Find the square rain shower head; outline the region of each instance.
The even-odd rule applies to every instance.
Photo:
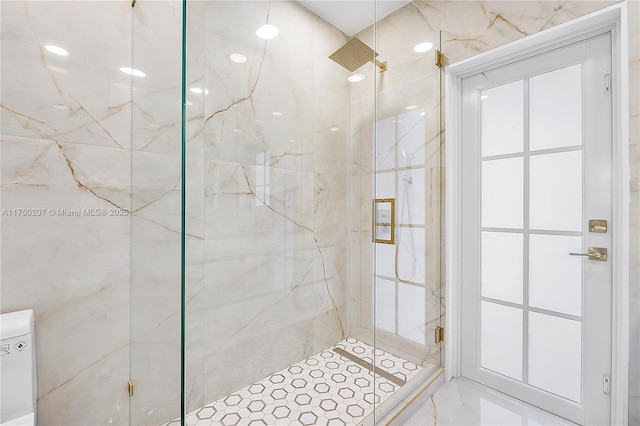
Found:
[[[352,37],[348,42],[333,53],[328,57],[351,72],[356,70],[368,62],[375,62],[375,58],[379,55],[376,52],[356,37]]]

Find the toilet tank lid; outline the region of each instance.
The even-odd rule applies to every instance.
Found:
[[[28,334],[33,331],[34,323],[34,315],[33,310],[24,310],[15,312],[0,314],[0,340],[8,339]]]

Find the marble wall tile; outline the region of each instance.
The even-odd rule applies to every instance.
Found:
[[[450,64],[477,54],[576,18],[610,5],[612,1],[570,1],[566,2],[556,1],[532,1],[522,2],[482,1],[478,2],[460,1],[446,2],[445,9],[445,25],[443,29],[443,49]]]
[[[3,76],[2,121],[4,134],[41,138],[127,149],[130,145],[131,111],[130,107],[131,77],[121,72],[119,67],[130,66],[132,29],[130,16],[131,8],[127,2],[30,2],[8,1],[2,3],[2,72]],[[55,55],[44,48],[50,43],[68,50],[68,56]]]
[[[181,85],[182,73],[181,67],[182,39],[182,3],[178,1],[165,1],[139,0],[132,9],[133,16],[132,29],[132,67],[146,73],[145,78],[132,77],[132,150],[167,154],[181,156]],[[159,54],[158,46],[162,46],[162,54]]]
[[[38,387],[38,416],[44,424],[103,424],[127,422],[128,416],[128,396],[121,390],[128,377],[129,312],[129,239],[130,235],[127,194],[130,190],[130,156],[121,148],[109,148],[3,135],[1,144],[2,154],[2,196],[4,209],[29,208],[45,209],[45,216],[26,217],[7,214],[2,216],[2,312],[31,308],[36,312]],[[100,170],[103,164],[110,164],[110,173],[99,176],[88,173],[94,168]]]

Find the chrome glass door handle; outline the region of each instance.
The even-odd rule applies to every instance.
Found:
[[[589,260],[606,261],[607,259],[607,249],[600,247],[588,247],[588,253],[569,253],[569,255],[576,256],[582,256],[589,257]]]

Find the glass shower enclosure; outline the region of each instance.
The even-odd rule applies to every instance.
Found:
[[[192,424],[208,419],[214,424],[369,424],[390,422],[441,370],[442,273],[441,260],[441,70],[433,63],[444,13],[432,3],[376,0],[327,2],[299,1],[2,1],[1,101],[2,227],[2,313],[29,308],[35,311],[38,369],[38,418],[40,424]],[[365,22],[351,29],[337,19],[352,11]],[[47,213],[36,218],[7,213],[35,209]],[[317,8],[319,2],[335,8],[327,12]]]
[[[248,420],[270,424],[373,423],[402,409],[402,398],[421,386],[440,366],[440,246],[440,71],[433,60],[439,33],[414,16],[427,12],[414,5],[398,3],[383,12],[389,2],[339,2],[337,8],[363,7],[370,21],[355,33],[346,33],[312,11],[313,1],[186,2],[185,99],[186,198],[184,334],[185,338],[184,421],[191,425],[202,419],[231,424]],[[407,30],[397,31],[398,20],[412,24]],[[395,240],[384,241],[392,232]]]

